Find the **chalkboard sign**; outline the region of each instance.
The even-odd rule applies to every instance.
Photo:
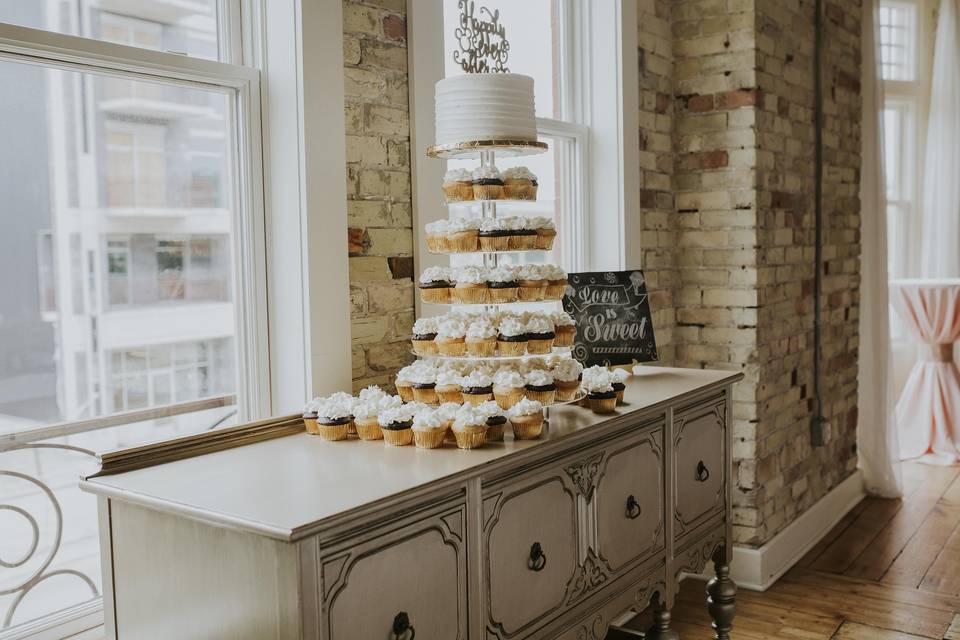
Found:
[[[577,328],[573,356],[586,366],[598,365],[628,364],[634,361],[642,362],[655,361],[658,357],[644,275],[641,271],[570,273],[568,283],[562,306],[576,320]]]

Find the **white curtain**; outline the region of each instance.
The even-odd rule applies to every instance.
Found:
[[[889,324],[886,211],[885,185],[882,154],[883,146],[882,118],[883,96],[877,33],[879,0],[863,2],[862,57],[863,125],[862,129],[861,204],[861,296],[859,366],[858,440],[859,467],[863,472],[866,490],[871,494],[886,497],[900,496],[902,489],[891,374],[892,364]]]
[[[960,23],[958,19],[958,0],[941,0],[935,44],[927,136],[924,189],[923,261],[922,270],[924,276],[934,278],[960,278],[960,178]]]

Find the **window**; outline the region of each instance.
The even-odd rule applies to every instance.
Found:
[[[0,271],[18,276],[2,281],[0,300],[0,466],[23,476],[0,476],[0,494],[30,515],[0,512],[0,557],[18,560],[31,546],[32,521],[39,525],[37,547],[18,565],[4,567],[0,600],[0,634],[56,612],[57,637],[78,634],[98,624],[96,610],[101,589],[95,501],[77,491],[76,478],[97,468],[92,451],[110,450],[261,417],[269,405],[265,333],[255,310],[266,306],[261,188],[258,72],[238,63],[240,26],[239,0],[60,0],[0,2],[0,81],[5,91],[0,106],[0,188],[5,206],[0,211]],[[56,496],[62,519],[47,496],[47,488]]]
[[[922,200],[920,190],[924,162],[923,143],[926,132],[929,85],[929,71],[932,64],[931,7],[929,0],[882,0],[878,13],[882,71],[885,101],[883,117],[884,139],[884,166],[887,190],[888,268],[891,279],[919,276],[919,246],[922,235]],[[894,316],[893,325],[896,334],[899,330],[899,322]]]

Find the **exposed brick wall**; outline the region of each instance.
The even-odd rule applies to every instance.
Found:
[[[676,284],[676,267],[674,207],[674,159],[672,135],[674,126],[673,63],[670,10],[672,0],[642,0],[638,3],[639,131],[639,177],[642,224],[643,265],[651,299],[652,315],[661,363],[670,364],[674,361],[673,329],[675,324],[674,291]]]
[[[394,371],[411,361],[409,337],[414,319],[413,252],[405,0],[344,0],[345,109],[346,125],[349,271],[350,275],[354,387],[372,384],[391,386]]]

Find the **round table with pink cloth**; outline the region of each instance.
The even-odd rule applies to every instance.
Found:
[[[911,335],[921,346],[919,359],[910,374],[896,407],[901,459],[914,459],[931,464],[947,465],[960,463],[960,374],[953,359],[953,343],[960,340],[960,280],[919,280],[895,280],[890,282],[890,300]]]

